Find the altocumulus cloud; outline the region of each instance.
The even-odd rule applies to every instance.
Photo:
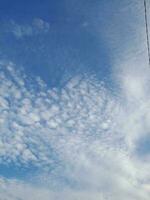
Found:
[[[147,85],[149,82],[147,75],[137,76],[142,73],[136,70],[137,74],[123,72],[123,76],[120,76],[122,84],[120,95],[116,96],[99,81],[92,77],[77,77],[70,80],[61,90],[56,88],[49,89],[45,83],[39,78],[32,81],[27,78],[24,72],[16,70],[15,64],[1,62],[0,69],[0,154],[0,163],[8,166],[13,163],[19,167],[30,168],[30,165],[36,167],[37,171],[32,177],[32,181],[6,178],[1,176],[0,181],[0,191],[1,199],[14,200],[34,199],[38,200],[42,199],[46,200],[65,199],[74,200],[78,199],[95,200],[124,200],[128,199],[137,200],[148,200],[150,192],[149,185],[150,177],[148,171],[149,167],[149,153],[139,155],[138,150],[139,141],[150,136],[148,135],[150,128],[149,121],[150,117],[149,112],[149,98]],[[135,88],[139,89],[135,93]]]

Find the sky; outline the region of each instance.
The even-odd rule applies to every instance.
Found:
[[[150,100],[150,69],[148,65],[144,15],[144,5],[142,0],[63,0],[59,1],[53,0],[13,0],[0,0],[0,7],[0,142],[0,200],[82,200],[148,200],[150,195]],[[147,10],[150,11],[150,2],[147,0]],[[148,26],[150,26],[150,16],[148,11]]]

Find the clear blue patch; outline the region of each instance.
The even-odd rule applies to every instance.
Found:
[[[24,36],[21,38],[16,38],[12,33],[5,31],[1,33],[0,42],[3,50],[1,55],[4,59],[13,61],[17,67],[23,66],[28,76],[39,76],[47,83],[49,87],[60,87],[71,77],[82,74],[94,75],[101,80],[107,80],[108,81],[111,75],[111,64],[109,56],[109,49],[106,44],[101,38],[101,33],[98,31],[99,38],[96,37],[92,30],[94,26],[92,24],[88,27],[84,27],[83,23],[90,21],[93,17],[96,19],[98,12],[97,7],[99,4],[99,0],[92,4],[88,1],[81,0],[82,4],[77,2],[75,6],[73,6],[76,1],[57,1],[53,0],[47,1],[33,0],[35,1],[24,1],[16,0],[12,2],[5,0],[7,1],[1,1],[0,16],[2,24],[2,29],[4,30],[9,20],[15,20],[16,23],[21,25],[30,24],[34,18],[41,18],[50,24],[50,28],[49,33],[30,36]],[[100,23],[100,29],[104,29],[104,25]],[[101,7],[105,6],[104,0],[101,3]]]
[[[28,178],[32,173],[32,176],[36,175],[36,174],[38,170],[39,169],[31,164],[30,163],[30,167],[24,167],[23,165],[21,166],[17,165],[17,162],[16,164],[14,163],[10,163],[8,164],[0,164],[0,176],[2,176],[6,178],[13,179],[13,178],[21,180],[24,180]]]
[[[150,154],[150,136],[148,136],[141,138],[138,142],[136,152],[137,150],[137,154],[142,158],[143,157],[149,156]]]

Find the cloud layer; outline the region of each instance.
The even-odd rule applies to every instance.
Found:
[[[99,82],[93,77],[77,77],[71,80],[61,89],[54,88],[49,90],[41,79],[31,80],[23,72],[16,70],[16,66],[12,63],[7,63],[1,62],[0,75],[0,139],[0,165],[13,166],[20,168],[25,168],[29,170],[30,179],[23,181],[18,179],[12,180],[1,178],[1,187],[0,192],[3,199],[44,199],[80,199],[99,200],[112,199],[116,200],[125,199],[140,199],[147,200],[149,195],[149,182],[150,178],[148,173],[149,165],[149,152],[140,154],[138,153],[139,145],[139,141],[149,137],[149,97],[146,85],[150,83],[146,75],[140,76],[130,73],[130,74],[123,72],[120,96],[114,94],[106,88],[103,82]],[[35,174],[31,176],[30,171],[31,167],[36,169]]]

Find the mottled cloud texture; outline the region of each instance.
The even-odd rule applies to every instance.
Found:
[[[21,167],[29,167],[31,164],[38,169],[36,174],[32,176],[32,181],[25,181],[2,178],[0,180],[0,186],[1,199],[15,200],[20,199],[44,200],[51,199],[75,199],[106,200],[104,199],[118,200],[122,199],[148,200],[150,191],[149,184],[150,177],[148,171],[149,167],[149,153],[138,154],[139,146],[139,141],[146,137],[149,138],[149,121],[150,117],[149,112],[149,96],[147,90],[148,79],[146,75],[133,77],[131,73],[123,76],[122,81],[122,88],[119,95],[114,95],[100,82],[91,77],[77,77],[71,80],[60,90],[54,88],[49,90],[39,77],[35,80],[30,81],[23,72],[16,70],[15,64],[1,62],[0,75],[0,137],[0,160],[1,164],[9,164],[14,163]]]

